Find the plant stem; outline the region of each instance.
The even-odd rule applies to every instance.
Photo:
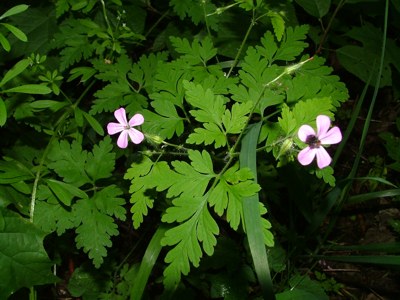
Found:
[[[230,69],[229,70],[226,77],[229,78],[233,70],[236,66],[238,62],[240,56],[242,52],[248,38],[252,29],[256,23],[254,13],[255,15],[254,9],[253,11],[253,15],[251,21],[244,38],[239,49],[233,62]]]
[[[31,196],[29,219],[33,224],[36,199],[36,195],[39,181],[40,180],[44,163],[51,145],[57,133],[62,126],[64,122],[70,114],[70,110],[66,110],[58,120],[54,131],[44,151],[39,163],[38,170],[37,170],[33,184]],[[78,105],[93,85],[96,82],[92,81],[77,100],[72,106],[73,111]]]
[[[311,57],[307,59],[306,60],[291,66],[286,67],[281,74],[269,82],[265,84],[264,85],[262,90],[260,94],[252,108],[246,121],[244,128],[246,129],[248,126],[256,108],[261,100],[263,96],[266,89],[272,84],[277,81],[282,77],[286,75],[290,74],[298,69],[302,66],[309,61],[313,59],[313,57]],[[237,139],[236,142],[231,149],[230,154],[234,153],[240,142],[246,130],[242,130]]]
[[[145,34],[144,36],[147,38],[151,32],[155,29],[164,18],[169,14],[170,10],[168,10],[164,12],[161,16],[149,29]]]
[[[338,12],[344,4],[344,2],[347,0],[341,0],[337,6],[331,17],[327,26],[324,30],[323,36],[321,38],[318,49],[316,50],[315,55],[319,54],[321,52],[322,48],[323,45],[326,39],[327,35],[336,16]]]
[[[100,0],[101,4],[102,4],[102,8],[105,21],[106,22],[108,31],[111,36],[114,42],[114,38],[112,29],[108,19],[107,13],[105,5],[104,0]]]

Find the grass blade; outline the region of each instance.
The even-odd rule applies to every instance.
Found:
[[[323,259],[329,261],[336,261],[356,263],[380,265],[391,266],[400,266],[400,256],[394,255],[369,255],[361,256],[363,255],[359,256],[318,256],[315,258],[319,259]]]
[[[353,204],[362,202],[367,201],[373,199],[388,197],[392,197],[399,196],[400,194],[400,189],[388,189],[390,190],[385,190],[381,191],[366,193],[353,196],[349,197],[349,198],[346,203],[349,204]]]
[[[327,248],[327,250],[331,251],[360,251],[377,252],[396,253],[400,253],[400,242],[392,242],[388,243],[376,243],[364,245],[332,245]]]
[[[150,274],[157,260],[159,254],[162,248],[161,244],[161,240],[164,236],[164,234],[167,228],[161,225],[154,234],[148,246],[144,255],[136,278],[131,290],[130,297],[131,300],[139,300],[141,299]]]
[[[244,220],[249,246],[258,280],[263,292],[263,299],[275,299],[266,250],[264,243],[259,207],[259,199],[257,194],[243,199],[243,210]],[[256,149],[259,134],[261,126],[261,122],[254,125],[250,126],[248,132],[243,136],[240,154],[240,163],[241,167],[247,167],[251,169],[257,181]]]

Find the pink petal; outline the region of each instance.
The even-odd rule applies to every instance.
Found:
[[[130,138],[134,144],[139,144],[143,141],[144,137],[143,133],[133,128],[130,128],[128,131]]]
[[[299,138],[302,142],[306,142],[308,136],[313,135],[311,136],[315,136],[316,134],[314,130],[311,126],[307,125],[303,125],[299,128],[298,132],[298,136]]]
[[[326,134],[330,127],[331,122],[329,117],[325,115],[319,115],[316,120],[317,126],[317,135],[319,139]]]
[[[108,123],[107,128],[108,134],[111,135],[115,134],[124,130],[124,126],[118,123],[110,122],[112,123]]]
[[[121,109],[117,109],[114,113],[115,118],[116,118],[121,125],[125,126],[129,125],[128,124],[126,116],[126,113],[124,108],[119,108]]]
[[[335,144],[339,143],[342,139],[342,135],[340,130],[337,126],[333,127],[327,132],[319,137],[321,144]]]
[[[305,166],[305,165],[309,165],[313,160],[316,154],[318,149],[317,148],[311,149],[310,147],[306,147],[306,148],[300,151],[297,157],[297,158],[300,163],[301,164]]]
[[[135,126],[140,125],[144,123],[144,119],[143,115],[139,114],[135,114],[129,121],[129,125],[131,126]]]
[[[127,147],[128,143],[128,132],[127,130],[123,130],[119,136],[117,142],[118,147],[123,148],[123,149]]]
[[[317,160],[317,164],[320,169],[322,169],[329,165],[330,164],[332,160],[330,156],[327,151],[323,147],[319,147],[316,152]]]

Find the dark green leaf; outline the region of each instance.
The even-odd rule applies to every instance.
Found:
[[[96,119],[89,114],[84,111],[82,111],[84,117],[88,122],[90,125],[99,135],[103,136],[104,134],[104,130],[103,128]]]
[[[308,13],[313,16],[317,18],[321,18],[327,14],[329,10],[331,4],[331,0],[295,0],[297,4],[298,4]]]
[[[0,126],[2,126],[6,123],[7,117],[7,112],[5,104],[2,98],[0,98]]]
[[[44,233],[32,224],[17,214],[6,209],[0,207],[0,263],[1,267],[0,278],[0,299],[6,299],[14,292],[23,287],[31,287],[35,285],[54,283],[58,279],[51,273],[51,268],[53,264],[50,260],[43,246]]]
[[[88,198],[87,194],[83,191],[73,185],[58,181],[58,180],[51,179],[47,179],[46,181],[48,185],[51,190],[56,196],[64,205],[69,206],[71,205],[71,202],[74,197],[84,198]]]

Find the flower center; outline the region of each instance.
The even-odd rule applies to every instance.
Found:
[[[320,147],[321,143],[317,136],[313,135],[308,135],[310,136],[307,136],[306,140],[306,144],[308,144],[311,149],[318,148]]]
[[[128,125],[124,126],[125,131],[126,130],[128,130],[132,127],[129,125]]]

